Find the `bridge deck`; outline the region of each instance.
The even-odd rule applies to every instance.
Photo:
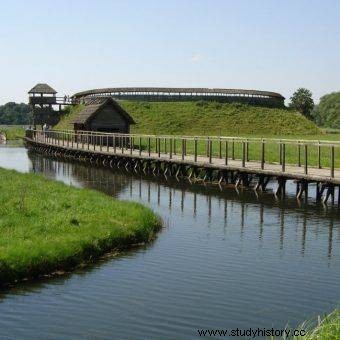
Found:
[[[305,180],[314,182],[331,183],[336,185],[340,185],[340,169],[333,169],[333,174],[330,168],[320,168],[309,166],[307,167],[287,164],[283,166],[282,164],[265,163],[262,169],[261,161],[245,161],[241,159],[227,159],[227,165],[225,158],[211,157],[196,155],[196,162],[194,155],[188,154],[176,154],[168,152],[157,152],[137,149],[128,147],[124,148],[97,144],[76,142],[76,140],[62,140],[51,137],[47,138],[42,134],[37,134],[33,139],[25,138],[29,141],[35,142],[42,145],[58,147],[67,150],[75,150],[82,151],[86,153],[108,155],[119,157],[148,160],[194,166],[199,168],[229,170],[236,170],[240,172],[261,174],[289,179]]]

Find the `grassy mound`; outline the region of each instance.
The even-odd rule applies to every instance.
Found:
[[[203,135],[306,135],[314,135],[321,132],[314,123],[308,120],[297,112],[286,109],[270,108],[260,107],[241,104],[225,104],[214,102],[150,102],[120,101],[120,103],[131,115],[135,120],[137,124],[132,127],[131,131],[135,133],[162,134]],[[70,110],[56,127],[58,129],[73,129],[72,123],[76,114],[83,107],[77,106]]]
[[[84,107],[84,105],[78,105],[74,106],[68,106],[64,109],[63,114],[59,122],[56,126],[53,127],[53,129],[62,130],[73,130],[73,123],[76,116]]]
[[[134,244],[149,241],[160,226],[160,222],[158,218],[151,210],[136,203],[116,201],[101,193],[85,189],[78,189],[32,174],[22,174],[0,168],[0,286],[25,279],[30,279],[61,270],[69,270],[84,262],[90,261],[111,250],[125,248]]]
[[[131,114],[137,123],[132,129],[133,132],[165,134],[212,135],[270,134],[275,135],[279,134],[283,135],[290,134],[314,134],[319,132],[317,127],[299,113],[285,109],[266,108],[241,104],[225,104],[210,102],[155,102],[151,103],[129,102],[121,102],[122,106]]]

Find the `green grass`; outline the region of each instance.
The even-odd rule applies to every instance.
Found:
[[[76,116],[84,107],[84,105],[77,105],[75,106],[68,106],[64,111],[61,119],[59,122],[53,129],[62,130],[68,130],[73,129],[73,122]]]
[[[131,133],[187,135],[231,135],[233,136],[242,135],[310,135],[321,134],[321,130],[318,129],[315,124],[308,120],[296,111],[285,109],[269,108],[239,104],[225,104],[213,102],[151,102],[119,101],[123,108],[133,117],[137,124],[131,127]],[[76,114],[84,107],[80,105],[68,110],[63,118],[55,128],[61,130],[70,129],[74,128],[72,124]]]
[[[213,102],[145,102],[121,101],[121,105],[132,115],[137,124],[132,127],[132,132],[140,133],[194,135],[214,135],[235,136],[247,134],[256,135],[301,134],[306,135],[320,133],[319,129],[311,122],[297,112],[286,109],[269,108],[239,104],[225,104]]]
[[[101,193],[86,189],[79,189],[32,174],[21,174],[14,171],[0,169],[0,286],[25,279],[30,279],[61,270],[69,270],[84,262],[91,261],[112,250],[125,248],[135,244],[149,241],[160,226],[160,220],[151,210],[136,203],[115,200]]]
[[[306,321],[300,325],[297,329],[306,331],[306,336],[297,336],[289,337],[289,339],[296,340],[340,340],[340,310],[338,309],[333,312],[322,319],[318,318],[317,322],[310,321]],[[270,338],[273,339],[278,339],[276,338]],[[281,339],[286,339],[285,337]]]
[[[327,134],[313,123],[295,111],[286,109],[268,108],[238,104],[224,104],[213,102],[147,102],[121,101],[120,103],[133,117],[138,124],[131,126],[131,133],[155,134],[159,135],[216,136],[263,137],[268,138],[289,139],[340,140],[340,133]],[[72,123],[77,113],[84,107],[76,106],[68,113],[56,127],[58,129],[72,129]],[[266,162],[279,162],[279,153],[277,144],[271,142],[266,145]],[[298,164],[298,154],[296,146],[286,145],[286,164]],[[308,165],[318,166],[317,146],[308,147]],[[260,160],[261,145],[258,143],[250,145],[249,154],[249,160]],[[330,167],[330,151],[328,147],[321,147],[321,166]],[[242,147],[240,143],[235,143],[235,158],[239,160],[242,156]],[[335,157],[335,167],[340,167],[340,148],[336,148]],[[198,144],[198,153],[202,155],[206,154],[204,141]],[[219,156],[219,142],[213,142],[213,156]],[[188,155],[193,153],[194,147],[192,141],[188,141],[187,148]],[[181,142],[177,141],[177,152],[181,152]],[[146,150],[147,140],[142,139],[142,146]],[[155,141],[152,140],[151,150],[155,152]],[[303,151],[301,148],[301,164],[304,164]],[[228,152],[230,158],[232,152],[230,142]],[[223,158],[225,153],[225,147],[223,144],[222,151]],[[162,150],[164,150],[164,141],[162,141]]]
[[[21,139],[23,138],[25,134],[25,130],[21,127],[16,126],[10,127],[1,127],[0,125],[0,133],[5,135],[7,140]]]

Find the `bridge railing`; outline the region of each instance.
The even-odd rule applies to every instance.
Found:
[[[70,130],[60,131],[30,131],[26,132],[34,139],[41,142],[77,149],[90,150],[113,153],[123,153],[145,157],[177,159],[178,160],[223,165],[234,165],[237,160],[240,167],[257,167],[262,170],[268,169],[269,164],[279,165],[280,171],[286,172],[288,167],[294,166],[302,169],[302,173],[308,175],[311,169],[328,169],[329,177],[334,178],[336,169],[340,167],[340,141],[305,140],[263,138],[232,137],[222,136],[183,136],[161,135],[108,133],[89,131],[74,131]]]

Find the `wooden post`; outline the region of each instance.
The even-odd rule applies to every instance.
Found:
[[[130,136],[129,138],[130,148],[130,155],[132,155],[133,151],[133,137]]]
[[[220,137],[219,139],[219,157],[221,160],[222,156],[222,141]]]
[[[209,163],[212,163],[212,140],[209,139]]]
[[[185,152],[184,147],[185,143],[183,137],[182,139],[182,149],[181,147],[182,151],[181,149],[182,153],[182,160],[184,160]]]
[[[282,165],[282,144],[280,139],[279,144],[279,164]]]
[[[142,139],[143,138],[139,137],[139,153],[140,157],[142,153]]]
[[[285,172],[285,144],[282,144],[281,147],[281,158],[282,168],[282,172]]]
[[[244,140],[242,143],[242,167],[245,167],[246,161],[246,143]]]
[[[102,151],[103,139],[102,135],[99,136],[100,147],[100,151]]]
[[[195,136],[194,141],[194,162],[197,162],[197,139]]]
[[[321,169],[321,151],[320,140],[318,143],[318,150],[317,148],[318,152],[318,168]]]
[[[161,147],[160,138],[157,138],[156,140],[156,144],[158,144],[158,157],[160,158],[161,151]]]
[[[174,138],[173,141],[173,152],[176,156],[176,138]]]
[[[116,154],[116,146],[117,148],[116,143],[116,136],[117,135],[113,134],[113,140],[114,154]]]
[[[172,155],[173,151],[172,148],[173,150],[173,140],[171,137],[169,141],[170,142],[169,145],[169,150],[170,148],[169,153],[169,158],[172,159]]]
[[[301,167],[301,148],[300,141],[298,141],[298,166]]]
[[[225,165],[228,165],[228,140],[225,140]]]
[[[106,142],[107,152],[109,152],[109,135],[106,135]]]
[[[125,141],[123,136],[120,137],[121,143],[121,152],[123,155],[124,151],[124,143]]]
[[[209,137],[207,137],[206,142],[206,156],[209,157]]]
[[[232,141],[232,160],[235,160],[235,143],[233,138]]]
[[[164,153],[167,154],[167,139],[165,136],[164,141]]]
[[[247,138],[246,143],[246,160],[248,163],[249,159],[249,141]]]
[[[308,153],[307,144],[304,144],[304,173],[307,174],[308,174]]]
[[[330,157],[331,163],[330,170],[331,168],[330,172],[331,178],[334,178],[334,169],[335,163],[334,161],[335,149],[333,144],[330,149]]]
[[[151,139],[152,138],[148,137],[148,156],[150,156],[151,152]]]
[[[264,170],[265,158],[265,142],[262,138],[261,147],[261,170]]]

